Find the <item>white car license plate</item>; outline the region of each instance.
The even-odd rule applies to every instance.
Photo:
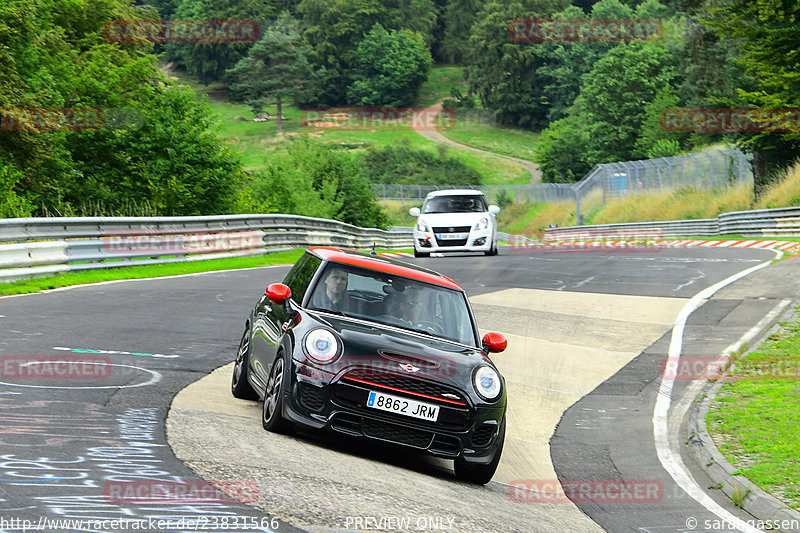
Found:
[[[447,233],[449,234],[438,234],[437,237],[440,240],[460,240],[465,238],[465,235],[461,233],[451,233],[453,234]]]
[[[374,391],[370,391],[366,406],[377,409],[430,421],[436,421],[439,413],[439,406]]]

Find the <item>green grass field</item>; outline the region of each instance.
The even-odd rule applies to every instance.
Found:
[[[246,170],[257,171],[266,167],[274,154],[286,150],[294,138],[306,134],[323,142],[341,146],[345,149],[356,150],[372,147],[380,148],[407,141],[413,148],[433,152],[438,150],[438,144],[422,137],[407,126],[397,126],[356,129],[346,129],[329,124],[323,127],[309,128],[300,126],[307,115],[304,111],[289,105],[283,105],[283,134],[277,134],[276,109],[274,105],[265,109],[274,119],[266,122],[254,122],[252,112],[248,105],[229,103],[219,84],[206,86],[179,72],[168,72],[174,81],[192,88],[199,98],[205,97],[219,120],[219,130],[221,137],[240,153]],[[459,159],[480,173],[484,184],[523,184],[529,182],[529,174],[519,166],[503,158],[449,147],[448,154]],[[429,79],[421,89],[419,101],[415,104],[416,108],[425,107],[450,95],[450,87],[465,84],[461,79],[464,67],[438,66],[432,69]],[[486,128],[487,145],[502,145],[502,129]],[[515,134],[510,134],[509,141]]]
[[[707,424],[715,442],[730,463],[743,475],[760,487],[776,496],[793,508],[800,508],[800,441],[797,437],[800,419],[800,325],[796,318],[785,324],[780,332],[774,334],[757,350],[738,360],[732,374],[734,381],[723,384],[707,415]]]
[[[462,93],[466,93],[467,85],[463,79],[464,73],[464,67],[460,66],[449,66],[437,65],[432,68],[427,80],[420,89],[419,96],[414,106],[422,108],[435,104],[443,99],[451,97],[451,87],[458,87]]]
[[[302,255],[302,248],[293,250],[276,252],[261,256],[233,258],[176,263],[123,267],[62,273],[45,277],[33,278],[0,284],[0,295],[11,295],[45,291],[69,286],[126,279],[138,279],[182,275],[202,272],[235,269],[250,268],[283,264],[292,264]]]

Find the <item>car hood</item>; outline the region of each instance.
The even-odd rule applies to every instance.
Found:
[[[491,215],[487,212],[470,212],[468,213],[432,213],[420,215],[419,219],[423,220],[430,226],[472,226],[482,218],[492,219]]]
[[[338,371],[348,367],[363,367],[368,372],[388,372],[401,375],[412,374],[417,377],[462,383],[469,382],[475,367],[480,364],[492,364],[479,349],[456,344],[388,327],[326,316],[323,320],[340,335],[344,345],[344,352],[336,365]]]

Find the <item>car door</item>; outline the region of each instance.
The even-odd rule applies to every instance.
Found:
[[[254,322],[251,363],[251,367],[256,378],[260,383],[266,384],[279,347],[289,318],[282,305],[274,304],[264,295],[256,307],[254,314]],[[291,297],[295,304],[300,306],[308,287],[321,263],[320,259],[306,252],[285,277],[284,282],[291,290]]]

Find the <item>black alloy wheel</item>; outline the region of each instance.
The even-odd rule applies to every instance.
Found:
[[[285,367],[283,354],[279,352],[273,365],[265,392],[262,413],[262,425],[265,430],[277,433],[286,433],[289,429],[290,423],[284,419],[282,414],[283,406],[283,386],[285,379],[284,373]]]
[[[233,396],[240,399],[251,400],[257,400],[259,397],[256,391],[253,389],[248,380],[248,370],[250,351],[250,340],[249,329],[246,325],[237,353],[232,374],[231,391]]]

